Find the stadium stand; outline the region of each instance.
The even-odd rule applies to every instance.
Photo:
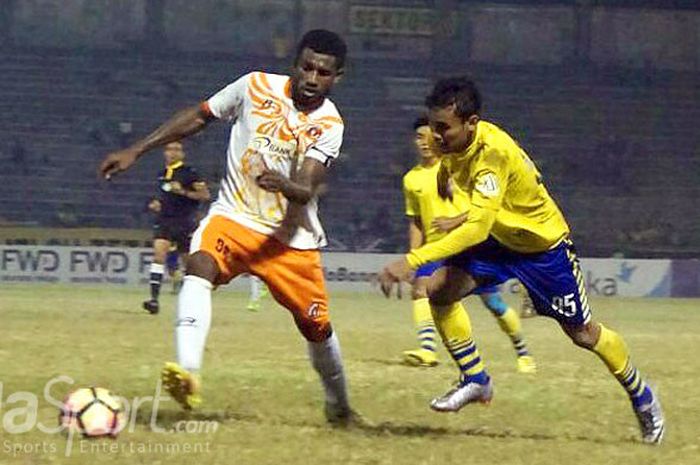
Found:
[[[396,251],[403,247],[405,223],[402,213],[401,175],[413,162],[409,143],[410,125],[434,76],[470,71],[481,85],[485,99],[485,117],[506,127],[536,160],[574,227],[582,254],[589,256],[635,255],[695,256],[700,248],[700,223],[688,198],[697,198],[700,161],[694,155],[700,145],[697,128],[699,92],[695,76],[676,72],[646,73],[643,80],[632,70],[494,67],[475,65],[466,70],[444,62],[428,72],[410,65],[376,61],[352,61],[348,75],[334,97],[347,123],[343,158],[332,172],[331,187],[321,206],[333,248],[344,250]],[[213,93],[240,74],[267,63],[266,69],[284,72],[287,61],[245,59],[231,56],[155,55],[146,53],[25,51],[0,55],[0,159],[5,167],[0,174],[0,223],[21,224],[147,228],[150,223],[144,205],[153,190],[152,179],[161,162],[160,157],[145,158],[138,168],[109,184],[96,179],[96,166],[102,155],[143,135],[173,111]],[[186,145],[192,160],[214,183],[222,170],[227,128],[221,123]]]

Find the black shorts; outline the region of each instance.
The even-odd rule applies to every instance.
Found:
[[[176,245],[179,252],[186,253],[189,251],[190,241],[193,233],[197,226],[195,221],[191,220],[185,220],[177,218],[160,217],[154,224],[153,229],[154,233],[153,238],[167,240]]]

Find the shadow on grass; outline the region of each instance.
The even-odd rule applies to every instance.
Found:
[[[388,359],[370,358],[362,359],[356,360],[362,363],[366,363],[382,365],[389,366],[404,366],[402,367],[410,366],[414,366],[407,363],[400,359]]]
[[[462,428],[454,428],[440,427],[410,423],[397,423],[389,421],[374,424],[364,421],[359,424],[353,425],[346,429],[350,431],[360,431],[368,435],[377,436],[388,435],[410,437],[439,437],[452,436],[457,437],[462,436],[481,437],[495,439],[517,439],[543,441],[554,441],[558,440],[584,442],[599,444],[619,445],[621,441],[642,444],[633,438],[606,438],[576,435],[564,433],[556,435],[533,432],[520,432],[508,429],[502,430],[493,430],[486,427]]]
[[[194,411],[174,410],[164,410],[162,409],[157,412],[157,417],[156,422],[159,427],[168,429],[176,426],[178,422],[185,421],[202,421],[224,423],[230,421],[263,423],[262,419],[255,415],[237,413],[227,410],[208,411],[198,410]],[[136,414],[136,423],[141,425],[150,426],[152,413],[150,409],[139,409]]]
[[[516,439],[542,441],[552,441],[563,440],[601,444],[618,445],[622,442],[641,443],[633,438],[606,438],[568,434],[564,433],[557,435],[532,432],[519,432],[511,429],[499,430],[493,430],[487,427],[459,428],[451,428],[406,422],[402,423],[390,421],[375,423],[363,418],[343,427],[333,427],[335,431],[361,434],[369,436],[431,437],[461,437],[465,436],[498,439]],[[161,410],[158,414],[157,423],[160,427],[171,428],[181,421],[214,421],[219,423],[236,422],[257,424],[261,426],[283,426],[297,428],[313,428],[326,429],[331,427],[326,424],[312,421],[296,420],[281,418],[266,418],[253,414],[241,414],[229,410],[207,411],[195,411]],[[151,417],[149,412],[138,412],[136,422],[146,426],[150,425]]]

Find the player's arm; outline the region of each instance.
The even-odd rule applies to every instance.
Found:
[[[432,242],[417,249],[412,250],[402,258],[388,264],[379,274],[378,279],[385,296],[390,297],[394,283],[410,279],[413,270],[426,263],[447,258],[485,241],[488,237],[502,203],[504,193],[507,187],[508,173],[507,159],[505,155],[494,150],[482,158],[474,169],[475,173],[473,187],[470,193],[471,208],[466,222],[438,241]]]
[[[475,207],[470,210],[469,219],[460,226],[453,230],[447,235],[441,239],[412,250],[406,255],[406,259],[409,265],[414,269],[426,263],[444,259],[461,252],[486,240],[495,221],[497,210],[491,208]]]
[[[150,200],[148,204],[148,208],[151,212],[156,213],[160,213],[162,207],[161,203],[159,199],[154,198]]]
[[[276,171],[270,170],[265,170],[256,180],[259,187],[269,192],[280,193],[291,202],[303,205],[307,203],[317,195],[319,188],[322,184],[325,178],[327,169],[325,165],[315,158],[306,157],[304,160],[301,167],[297,173],[293,178],[289,178]]]
[[[293,170],[289,177],[281,173],[271,170],[265,170],[256,180],[258,186],[269,192],[279,192],[292,203],[299,205],[304,205],[319,194],[319,188],[324,182],[328,168],[339,155],[343,134],[343,124],[335,124],[322,132],[320,137],[305,153],[301,167],[297,170]]]
[[[196,181],[187,187],[183,187],[180,183],[174,182],[171,183],[171,192],[175,194],[183,196],[192,200],[203,202],[209,201],[211,196],[206,182],[202,181]]]
[[[467,220],[468,216],[468,212],[464,212],[460,214],[452,217],[437,217],[432,221],[431,225],[436,228],[441,232],[450,232],[456,228],[460,226]]]
[[[206,102],[180,110],[150,134],[127,148],[108,154],[102,162],[99,169],[100,175],[108,179],[113,175],[126,170],[131,166],[143,155],[154,148],[159,147],[171,142],[180,140],[201,130],[215,119]]]
[[[421,218],[417,216],[409,216],[409,228],[408,232],[409,240],[409,246],[410,250],[418,248],[423,245],[424,241],[424,236],[421,223]]]
[[[244,97],[250,78],[250,73],[238,79],[221,90],[204,102],[184,109],[176,113],[169,119],[149,135],[138,141],[128,148],[108,154],[100,166],[99,172],[104,177],[108,179],[113,175],[125,170],[135,163],[137,159],[150,150],[184,138],[200,131],[215,119],[235,120],[241,111]]]

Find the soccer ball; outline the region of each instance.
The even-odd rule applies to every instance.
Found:
[[[84,437],[115,437],[125,425],[124,409],[121,400],[113,395],[105,388],[92,387],[78,389],[68,394],[64,401],[59,417],[59,423],[67,432],[80,433]]]

